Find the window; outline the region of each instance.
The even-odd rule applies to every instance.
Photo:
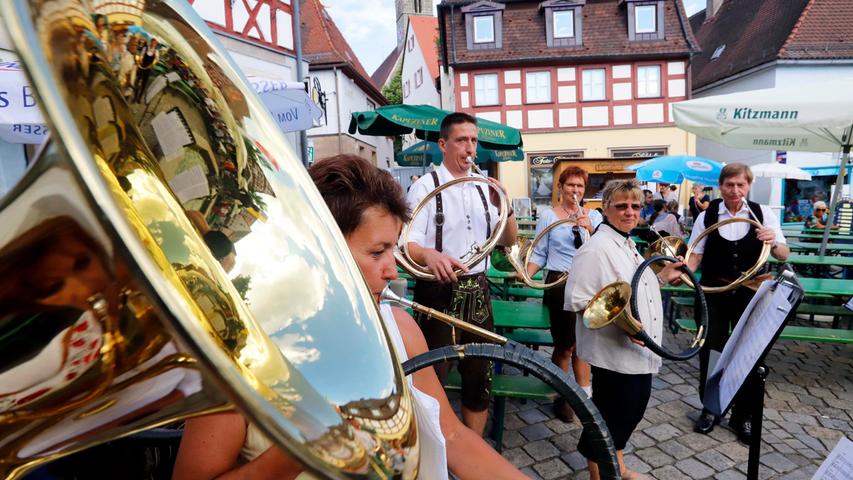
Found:
[[[407,42],[407,51],[412,51],[414,47],[414,36],[410,36]]]
[[[725,44],[718,46],[713,53],[710,59],[714,60],[718,58],[722,55],[725,50],[726,46],[726,44]]]
[[[473,17],[474,33],[474,43],[492,43],[495,41],[494,22],[494,15],[482,15]]]
[[[498,49],[502,48],[502,24],[503,12],[506,8],[504,4],[486,0],[480,0],[462,7],[461,11],[465,20],[466,43],[468,50],[479,50]]]
[[[574,10],[553,11],[553,34],[554,38],[570,38],[575,36],[574,31]]]
[[[407,98],[409,96],[410,92],[410,81],[408,80],[407,79],[404,83],[403,90],[403,94],[404,98]]]
[[[420,86],[423,82],[423,70],[421,66],[415,73],[415,86],[416,88]]]
[[[644,33],[657,33],[657,7],[654,5],[639,5],[635,7],[635,21],[634,25],[635,29],[635,33],[639,34]]]
[[[496,105],[499,103],[498,98],[498,74],[481,74],[474,76],[475,90],[475,104],[479,106],[482,105]]]
[[[539,72],[526,72],[526,103],[547,103],[551,101],[551,84],[550,71],[543,71]]]
[[[374,102],[372,100],[368,99],[366,101],[367,106],[367,110],[375,110],[376,106]]]
[[[582,85],[583,101],[605,100],[605,69],[588,69],[582,71]]]
[[[637,97],[639,98],[660,97],[661,93],[660,82],[660,66],[655,65],[653,66],[640,66],[637,70]]]

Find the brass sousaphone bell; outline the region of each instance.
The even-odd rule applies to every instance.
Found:
[[[567,280],[568,274],[564,273],[555,280],[549,283],[536,281],[528,274],[526,265],[530,262],[530,258],[536,245],[548,236],[552,230],[564,225],[577,226],[577,222],[573,219],[561,219],[549,225],[545,228],[531,241],[521,237],[518,242],[510,247],[499,247],[517,274],[517,278],[531,288],[544,289],[557,288],[564,284]],[[589,240],[590,234],[586,229],[581,227],[578,231],[584,243]]]
[[[39,465],[92,446],[192,416],[237,409],[277,446],[302,463],[308,471],[324,478],[416,478],[420,453],[411,396],[373,299],[326,205],[268,112],[220,44],[187,2],[168,0],[123,3],[80,0],[2,0],[2,14],[53,134],[20,182],[0,200],[0,434],[0,478],[16,479]],[[226,237],[236,254],[236,267],[228,274],[200,236],[209,229]]]

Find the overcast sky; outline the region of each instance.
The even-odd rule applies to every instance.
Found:
[[[394,5],[394,0],[323,0],[326,8],[355,52],[361,62],[369,74],[373,73],[396,45],[396,15]],[[706,0],[683,0],[687,13],[691,15],[705,7]],[[435,5],[441,0],[434,0]]]

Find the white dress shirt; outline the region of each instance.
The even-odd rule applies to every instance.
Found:
[[[467,182],[441,191],[443,216],[444,214],[442,252],[452,257],[461,258],[470,252],[473,245],[482,245],[487,239],[487,229],[485,211],[477,186],[481,187],[490,211],[491,229],[493,233],[498,221],[499,211],[490,203],[490,187],[482,182]],[[434,197],[413,221],[408,240],[426,248],[435,248],[436,224],[435,226],[436,204]],[[424,174],[413,184],[407,195],[407,201],[412,211],[435,187],[432,174]],[[454,178],[442,163],[436,170],[440,185],[449,182]],[[487,262],[483,261],[471,268],[469,273],[479,273],[485,271]]]
[[[576,347],[579,356],[593,366],[625,374],[639,374],[658,373],[662,360],[650,350],[631,342],[628,335],[617,325],[611,324],[599,329],[588,329],[581,320],[583,311],[596,293],[609,284],[618,281],[624,281],[630,283],[637,268],[644,261],[631,238],[626,238],[610,226],[606,224],[600,226],[590,240],[580,248],[574,259],[574,263],[565,288],[565,310],[580,312],[576,326]],[[651,338],[657,343],[661,343],[663,320],[663,309],[658,281],[652,269],[646,269],[638,286],[638,298],[639,320]]]
[[[761,210],[763,217],[763,226],[767,228],[772,228],[775,234],[775,242],[778,244],[785,244],[786,240],[782,231],[780,223],[778,218],[772,210],[761,204]],[[745,222],[738,222],[721,227],[717,232],[725,239],[731,241],[738,240],[746,236],[751,225]],[[721,221],[736,217],[739,218],[751,218],[755,220],[750,213],[745,202],[743,202],[738,212],[733,216],[726,207],[724,202],[720,202],[718,221]],[[707,210],[700,213],[695,220],[688,245],[691,245],[696,238],[705,230],[704,222]],[[703,254],[707,237],[694,247],[693,251],[698,254]]]

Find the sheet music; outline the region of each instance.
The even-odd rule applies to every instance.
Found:
[[[812,480],[853,480],[853,441],[845,437],[841,437],[838,443],[833,449],[812,478]]]
[[[715,366],[708,378],[704,403],[706,408],[718,415],[722,415],[730,404],[738,390],[759,360],[762,354],[784,322],[796,301],[791,301],[792,295],[796,298],[794,286],[788,283],[769,280],[763,282],[740,318]]]
[[[209,185],[204,172],[200,165],[194,165],[194,166],[174,176],[168,183],[181,203],[198,198],[201,198],[210,195]]]
[[[188,132],[180,116],[177,111],[171,111],[169,112],[161,112],[154,117],[151,123],[156,137],[164,156],[164,161],[168,161],[172,159],[177,158],[183,154],[183,147],[194,142]]]

